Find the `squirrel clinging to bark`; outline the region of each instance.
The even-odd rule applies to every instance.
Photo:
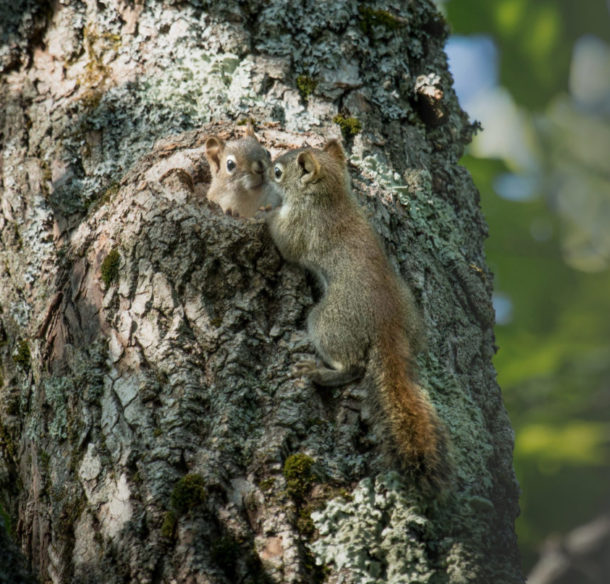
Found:
[[[328,366],[318,366],[313,360],[297,364],[297,371],[309,377],[314,383],[324,386],[338,386],[361,378],[367,370],[372,377],[383,418],[382,423],[389,429],[393,449],[404,465],[412,469],[428,484],[434,487],[444,483],[448,469],[446,432],[427,396],[417,384],[414,353],[417,347],[420,321],[410,290],[392,269],[376,235],[350,192],[344,151],[339,142],[331,139],[322,150],[308,148],[288,152],[276,160],[270,171],[279,189],[281,205],[267,214],[267,220],[273,240],[285,259],[300,265],[313,273],[321,285],[323,296],[308,316],[308,333],[320,356]]]
[[[205,142],[205,155],[211,168],[212,180],[207,195],[208,199],[219,204],[226,214],[246,218],[252,217],[262,205],[272,205],[277,198],[275,187],[270,181],[268,171],[271,161],[270,153],[264,148],[256,138],[252,124],[248,122],[245,135],[242,139],[225,142],[218,136],[210,136]]]

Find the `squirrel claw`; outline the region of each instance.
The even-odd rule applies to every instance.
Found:
[[[297,377],[306,376],[310,376],[317,368],[317,363],[313,360],[303,360],[293,365],[292,370],[292,374]]]
[[[267,216],[265,215],[273,210],[273,209],[272,205],[268,204],[270,205],[260,206],[258,209],[255,215],[256,217],[263,218]]]
[[[227,208],[226,213],[226,215],[231,216],[229,217],[239,218],[239,213],[235,210],[230,209],[232,208]]]
[[[273,209],[272,205],[265,205],[267,206],[263,206],[259,207],[255,215],[256,218],[267,218],[267,213],[271,212]]]

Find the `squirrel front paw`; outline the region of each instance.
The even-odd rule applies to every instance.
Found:
[[[234,218],[238,218],[240,217],[239,213],[235,210],[234,210],[229,207],[229,208],[226,209],[225,214],[229,216]]]

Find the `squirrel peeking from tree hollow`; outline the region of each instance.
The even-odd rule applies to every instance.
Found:
[[[218,203],[224,212],[235,217],[249,218],[254,216],[261,206],[274,203],[278,200],[275,187],[268,174],[271,158],[269,151],[264,148],[257,139],[251,122],[248,122],[244,138],[227,142],[216,136],[209,136],[205,143],[205,155],[211,169],[212,180],[206,196],[211,201]]]

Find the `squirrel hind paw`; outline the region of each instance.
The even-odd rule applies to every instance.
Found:
[[[359,366],[353,366],[341,370],[333,369],[323,366],[318,366],[314,360],[303,360],[293,366],[292,371],[295,376],[305,376],[315,384],[324,387],[339,387],[361,379],[364,374],[364,368]]]
[[[315,361],[307,359],[309,360],[302,360],[296,363],[292,366],[291,371],[292,375],[296,377],[309,377],[314,374],[317,369],[317,365]]]

